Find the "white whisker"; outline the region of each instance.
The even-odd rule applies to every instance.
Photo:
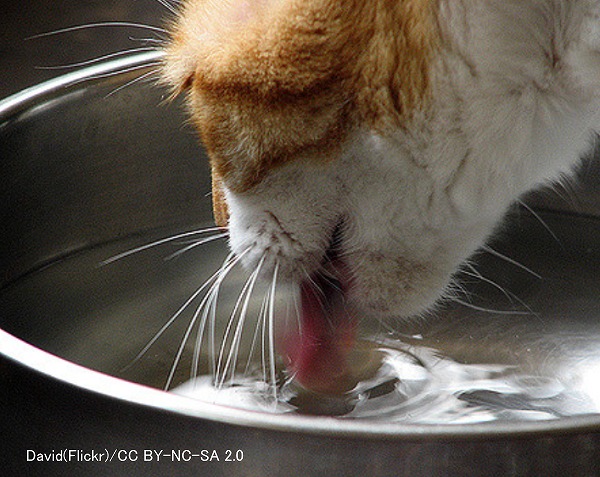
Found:
[[[328,316],[327,307],[325,301],[327,298],[325,293],[321,287],[312,277],[305,269],[304,273],[307,278],[308,283],[309,283],[314,291],[314,295],[323,311],[325,316]]]
[[[258,266],[254,276],[252,280],[253,282],[248,292],[240,314],[241,319],[240,322],[242,326],[239,327],[240,334],[238,337],[238,345],[236,349],[236,354],[233,361],[235,364],[237,361],[239,349],[239,338],[241,337],[241,333],[242,327],[246,320],[248,308],[254,287],[261,269],[264,261],[264,256],[260,262]]]
[[[224,384],[225,376],[225,372],[221,373],[223,358],[226,346],[236,314],[245,295],[247,289],[252,279],[251,275],[246,281],[237,299],[232,312],[231,312],[222,340],[217,363],[217,373],[215,376],[215,382],[218,387],[220,387]],[[219,379],[219,374],[221,374],[221,379]]]
[[[116,76],[149,68],[158,67],[152,71],[157,73],[157,69],[162,63],[159,61],[153,61],[147,63],[133,66],[119,70],[113,71],[106,73],[98,74],[84,77],[72,83],[74,85],[85,82],[102,79],[109,78]]]
[[[267,327],[268,305],[270,296],[270,287],[266,292],[261,305],[260,314],[259,312],[260,319],[259,319],[261,331],[261,368],[263,377],[263,381],[267,382],[267,354],[266,352],[267,346],[266,342]]]
[[[340,283],[335,275],[329,271],[325,269],[320,269],[318,272],[325,282],[330,285],[330,286],[341,294],[342,293],[342,289],[340,287]]]
[[[169,242],[175,241],[180,239],[211,232],[222,231],[223,229],[219,227],[211,227],[209,228],[199,229],[178,234],[149,243],[116,255],[100,263],[104,266],[129,256]],[[224,236],[228,234],[223,231]]]
[[[216,385],[216,378],[218,374],[218,367],[216,357],[216,296],[211,305],[210,311],[209,346],[209,355],[211,359],[211,374],[215,377],[214,382]],[[250,251],[250,246],[237,256],[232,252],[227,257],[219,271],[220,275],[219,286],[232,268]],[[218,294],[218,288],[215,293]]]
[[[503,315],[532,315],[533,313],[529,311],[507,310],[499,310],[488,308],[482,307],[466,302],[454,297],[452,300],[461,305],[474,310],[477,311],[494,314]]]
[[[216,332],[216,301],[214,301],[211,310],[210,331],[209,350],[209,354],[211,357],[211,367],[212,375],[216,377],[218,372],[218,369],[216,359],[216,348],[215,344]],[[250,249],[246,249],[243,253],[237,256],[232,252],[229,254],[218,272],[220,278],[218,282],[220,287],[221,284],[229,272],[242,258],[248,251]]]
[[[142,81],[152,76],[157,74],[157,70],[153,70],[137,77],[118,87],[113,90],[105,96],[105,99],[110,97],[128,87],[132,85]]]
[[[124,371],[128,369],[137,362],[164,333],[200,294],[218,274],[215,273],[185,301],[185,302],[172,316],[159,330],[154,336],[142,349],[136,356],[122,371]]]
[[[177,14],[177,10],[176,7],[175,7],[166,0],[157,0],[158,2],[170,12],[174,14]]]
[[[177,368],[186,345],[190,335],[196,322],[201,310],[214,287],[214,283],[213,286],[205,296],[200,304],[197,308],[189,324],[183,337],[180,345],[178,349],[165,384],[164,390],[168,390],[171,385],[173,379]]]
[[[166,40],[161,38],[151,38],[143,37],[145,38],[139,37],[135,37],[132,36],[128,37],[130,41],[134,42],[147,43],[155,43],[159,45],[164,45],[166,42]]]
[[[300,304],[298,303],[298,299],[299,297],[297,293],[293,293],[292,296],[293,304],[299,333],[302,334],[302,322],[301,317]]]
[[[180,360],[194,325],[200,315],[200,311],[204,308],[207,302],[213,298],[218,292],[219,287],[227,272],[222,274],[220,269],[217,273],[219,275],[209,290],[203,298],[200,304],[197,308],[187,328],[181,343],[176,354],[173,364],[164,389],[167,390],[170,386]],[[207,315],[203,314],[203,318],[199,326],[203,329],[205,320],[204,319]]]
[[[256,348],[256,344],[258,340],[259,332],[264,327],[262,326],[264,323],[263,316],[265,316],[266,302],[266,297],[263,297],[262,303],[258,313],[258,317],[250,348],[244,373],[248,374],[250,368],[252,357]],[[261,360],[263,364],[263,370],[264,368],[264,359]],[[264,352],[262,357],[264,358]]]
[[[32,40],[72,32],[78,31],[91,28],[114,27],[139,28],[157,32],[159,33],[168,34],[168,30],[158,27],[139,23],[119,21],[109,21],[107,22],[99,22],[73,26],[34,35],[26,38],[25,40]]]
[[[275,330],[274,329],[274,304],[277,278],[279,266],[279,262],[276,262],[271,287],[269,301],[269,353],[270,369],[271,375],[270,375],[273,392],[273,398],[277,401],[277,390],[276,371],[274,337]]]
[[[212,287],[206,295],[198,307],[195,313],[195,317],[196,319],[202,310],[202,316],[199,323],[192,359],[190,374],[190,378],[194,379],[197,377],[201,352],[201,349],[209,313],[213,303],[218,295],[218,284],[217,287]]]
[[[264,262],[264,255],[257,267],[252,273],[246,282],[239,296],[232,313],[222,345],[219,360],[220,364],[224,350],[231,325],[239,308],[240,304],[243,300],[239,314],[236,329],[230,347],[230,351],[221,375],[220,386],[223,386],[231,366],[231,379],[233,380],[235,373],[235,365],[238,359],[239,349],[243,327],[247,316],[247,311],[250,299],[260,271]]]
[[[532,216],[538,220],[538,221],[547,231],[558,244],[562,246],[561,242],[554,232],[551,229],[546,222],[542,219],[540,215],[534,211],[531,207],[521,200],[517,200],[518,203],[528,211]]]
[[[198,373],[202,342],[203,342],[206,325],[210,315],[211,318],[216,315],[216,307],[220,286],[220,282],[217,282],[215,287],[214,285],[206,296],[207,300],[206,304],[201,303],[197,311],[199,312],[202,308],[202,316],[201,321],[198,327],[198,331],[194,348],[193,356],[190,375],[191,379],[195,379]]]
[[[492,280],[484,276],[470,263],[464,264],[471,270],[470,272],[464,269],[461,271],[466,275],[473,277],[479,280],[492,286],[498,290],[508,299],[512,302],[512,297],[510,293],[501,286]]]
[[[542,276],[517,261],[506,256],[486,245],[487,246],[482,246],[482,250],[483,250],[519,268],[529,273],[538,279],[542,279]]]
[[[161,328],[136,356],[122,371],[124,371],[128,369],[137,362],[164,333],[203,291],[207,287],[215,280],[220,280],[223,273],[222,268],[221,268],[205,281],[205,283],[194,292]],[[238,262],[235,260],[227,267],[229,267],[225,273],[225,276],[231,268]]]
[[[55,70],[68,69],[80,67],[87,66],[106,60],[137,53],[148,51],[155,51],[158,49],[155,47],[140,47],[121,51],[115,52],[94,58],[74,63],[67,64],[63,65],[51,66],[38,66],[34,68],[42,70]]]
[[[471,272],[464,270],[463,271],[466,275],[471,276],[480,280],[492,286],[501,292],[506,298],[512,302],[515,300],[533,314],[533,311],[526,303],[513,293],[510,292],[492,280],[484,276],[472,265],[467,263],[466,265],[471,269]]]
[[[215,296],[211,302],[211,306],[209,310],[209,330],[208,351],[208,355],[210,359],[210,372],[212,376],[216,376],[216,348],[215,344],[216,334],[216,315],[217,297],[219,289],[217,288],[215,291]]]
[[[229,235],[227,231],[222,233],[218,234],[195,241],[191,244],[176,252],[166,257],[165,260],[171,260],[185,253],[206,243],[223,238],[227,237]]]
[[[231,270],[239,261],[242,258],[243,254],[231,260],[232,255],[234,254],[230,253],[224,262],[224,268],[223,266],[212,276],[210,280],[216,276],[216,279],[200,304],[188,326],[178,350],[165,385],[165,390],[169,388],[186,345],[194,325],[199,315],[199,311],[210,299],[212,304],[218,295],[218,291],[221,284]],[[188,306],[184,304],[184,308]]]

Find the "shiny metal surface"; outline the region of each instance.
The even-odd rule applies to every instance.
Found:
[[[115,91],[133,77],[128,74],[92,79],[152,60],[153,56],[138,56],[70,75],[0,102],[0,175],[5,183],[0,190],[0,265],[0,400],[1,456],[6,475],[424,475],[550,475],[591,476],[600,474],[600,417],[592,414],[547,420],[444,425],[393,423],[251,412],[191,400],[137,384],[158,385],[143,373],[123,374],[121,370],[147,340],[166,312],[150,299],[181,277],[197,277],[199,259],[176,263],[170,271],[154,271],[160,255],[130,262],[120,285],[110,269],[92,266],[126,245],[130,247],[164,233],[210,225],[209,170],[193,131],[186,127],[180,104],[165,105],[161,89],[141,83]],[[527,313],[509,315],[504,311],[523,311],[523,305],[486,282],[467,283],[477,306],[488,311],[449,305],[437,318],[404,326],[402,331],[464,363],[492,361],[559,374],[585,376],[592,389],[600,379],[600,205],[597,194],[598,166],[587,161],[578,187],[577,200],[562,201],[556,194],[537,194],[527,202],[538,206],[534,215],[526,208],[515,209],[492,247],[529,268],[533,274],[490,253],[478,258],[478,270],[527,304]],[[27,462],[27,449],[49,454],[60,449],[133,451],[125,462]],[[221,460],[177,462],[168,457],[144,461],[145,450],[192,451],[215,450]],[[136,314],[115,306],[132,290],[128,284],[137,283],[131,302]],[[225,462],[227,450],[242,450],[242,462]],[[82,265],[89,267],[89,285],[81,275]],[[172,298],[175,304],[189,291],[179,290]],[[150,322],[139,320],[142,309]],[[160,368],[161,357],[152,362]]]

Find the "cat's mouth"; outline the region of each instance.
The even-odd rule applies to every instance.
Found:
[[[298,383],[311,391],[329,394],[340,394],[353,388],[356,383],[356,378],[351,371],[349,364],[349,358],[356,341],[356,319],[346,298],[351,283],[351,275],[345,264],[337,255],[336,247],[332,246],[327,253],[324,265],[300,283],[299,328],[289,331],[284,340],[284,351],[288,360],[288,368]]]

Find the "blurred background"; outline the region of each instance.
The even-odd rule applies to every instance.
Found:
[[[144,29],[119,26],[86,28],[72,32],[34,38],[30,37],[70,27],[101,22],[132,22],[161,27],[169,14],[168,9],[158,0],[27,0],[6,2],[2,5],[0,19],[0,64],[2,68],[0,79],[0,100],[24,88],[65,73],[71,69],[47,69],[84,61],[118,51],[148,46],[145,39],[157,37],[157,33]]]

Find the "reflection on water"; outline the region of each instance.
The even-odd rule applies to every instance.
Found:
[[[253,410],[279,413],[292,412],[335,415],[348,419],[367,419],[377,421],[434,424],[462,424],[492,421],[545,420],[569,416],[600,412],[600,363],[579,370],[579,377],[569,382],[550,376],[522,374],[517,366],[486,364],[462,364],[443,356],[428,347],[407,346],[396,340],[373,343],[373,351],[381,354],[380,366],[370,378],[359,383],[353,390],[342,396],[319,396],[300,389],[293,382],[283,380],[275,398],[271,388],[260,379],[247,375],[223,387],[214,387],[211,376],[203,376],[189,381],[175,389],[175,393],[207,402]]]

